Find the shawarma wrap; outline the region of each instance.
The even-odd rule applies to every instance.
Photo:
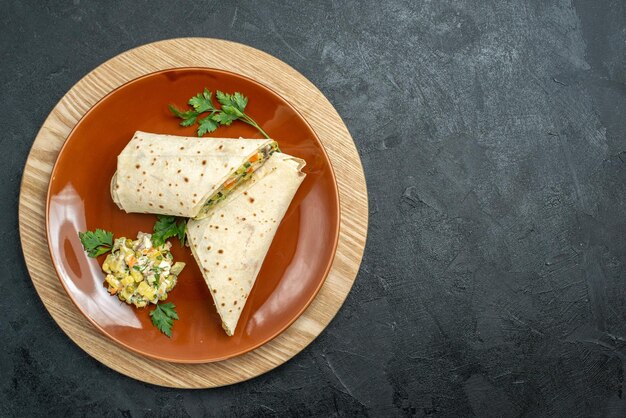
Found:
[[[282,153],[274,153],[268,159],[265,164],[254,173],[249,180],[242,184],[220,203],[211,208],[204,219],[190,220],[187,226],[187,235],[189,244],[207,285],[212,295],[215,306],[222,320],[222,326],[230,337],[234,334],[239,318],[278,228],[297,190],[306,176],[301,170],[305,164],[304,160]]]
[[[243,139],[182,137],[178,136],[155,134],[137,131],[118,157],[117,170],[111,181],[111,196],[119,208],[129,213],[150,213],[195,218],[205,217],[211,206],[227,197],[231,191],[250,177],[252,173],[262,165],[277,148],[276,142],[270,139]]]

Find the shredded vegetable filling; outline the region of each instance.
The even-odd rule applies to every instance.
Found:
[[[207,200],[196,218],[201,218],[205,216],[211,207],[220,201],[225,199],[232,190],[243,181],[249,178],[252,173],[262,166],[269,156],[278,150],[278,145],[276,142],[272,142],[261,149],[247,160],[242,166],[231,175],[211,198]]]
[[[111,295],[117,295],[120,300],[138,307],[144,307],[149,303],[155,304],[167,298],[168,292],[172,290],[177,282],[177,277],[184,268],[185,263],[179,262],[174,263],[170,250],[171,246],[169,242],[157,247],[153,245],[150,234],[139,232],[137,240],[127,239],[123,237],[115,240],[112,250],[103,263],[102,268],[106,275],[105,282]]]

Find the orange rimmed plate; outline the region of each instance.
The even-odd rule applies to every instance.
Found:
[[[178,68],[149,74],[126,83],[106,96],[85,114],[69,135],[54,166],[48,191],[46,221],[48,243],[53,263],[61,283],[76,306],[97,329],[126,348],[155,359],[184,363],[199,363],[224,360],[253,350],[281,333],[306,309],[323,284],[335,254],[339,230],[339,207],[337,187],[329,160],[320,142],[306,121],[292,106],[270,89],[246,77],[225,71],[205,68]],[[174,323],[172,339],[167,338],[153,326],[148,315],[150,308],[138,309],[125,304],[108,294],[103,284],[102,257],[96,260],[87,257],[78,238],[78,232],[98,228],[112,231],[116,237],[135,238],[138,231],[151,232],[156,215],[127,214],[116,207],[109,194],[109,182],[116,168],[117,156],[137,130],[167,134],[195,136],[194,127],[182,128],[166,107],[171,103],[184,108],[188,99],[204,88],[229,92],[240,91],[250,99],[246,111],[280,144],[282,151],[307,160],[306,177],[279,228],[240,319],[235,335],[229,338],[224,332],[207,288],[189,249],[180,247],[175,239],[172,250],[175,260],[188,263],[168,300],[176,304],[180,319]],[[236,122],[229,127],[220,127],[212,136],[260,138],[260,133],[244,123]],[[209,137],[197,139],[210,141]]]

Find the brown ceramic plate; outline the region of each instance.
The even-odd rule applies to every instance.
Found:
[[[150,74],[134,80],[111,92],[86,113],[70,134],[60,153],[53,170],[48,192],[46,223],[50,253],[61,283],[77,307],[99,330],[128,349],[153,358],[174,362],[195,363],[223,360],[253,350],[281,333],[305,310],[322,286],[334,257],[339,231],[339,201],[334,175],[328,158],[320,142],[306,121],[293,107],[273,91],[246,77],[218,70],[202,68],[179,68]],[[221,328],[221,323],[199,269],[188,248],[181,248],[174,239],[172,252],[176,260],[188,263],[168,300],[176,304],[180,320],[174,322],[172,339],[165,337],[151,323],[148,309],[134,308],[109,295],[103,285],[102,256],[98,260],[87,257],[78,238],[78,232],[98,228],[112,231],[116,237],[124,236],[135,238],[138,231],[151,232],[156,215],[127,214],[116,207],[109,194],[109,182],[116,169],[117,156],[137,130],[167,134],[195,136],[194,128],[181,128],[166,107],[171,103],[185,108],[187,99],[205,88],[229,92],[240,91],[249,98],[247,112],[277,141],[284,152],[306,159],[306,177],[280,226],[240,319],[235,335],[229,338]],[[260,138],[259,132],[244,123],[236,122],[231,126],[218,129],[213,136]]]

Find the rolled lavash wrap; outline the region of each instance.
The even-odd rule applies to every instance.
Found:
[[[278,228],[297,190],[306,176],[301,170],[305,164],[304,160],[282,153],[274,153],[251,177],[222,202],[210,209],[208,216],[200,220],[189,220],[187,227],[187,235],[189,244],[211,294],[218,313],[222,320],[222,326],[229,337],[234,334],[239,318]]]
[[[149,213],[187,217],[203,217],[210,206],[223,199],[239,184],[245,181],[277,148],[276,142],[270,139],[198,138],[156,134],[137,131],[118,157],[117,170],[111,181],[111,196],[119,208],[129,213]]]

